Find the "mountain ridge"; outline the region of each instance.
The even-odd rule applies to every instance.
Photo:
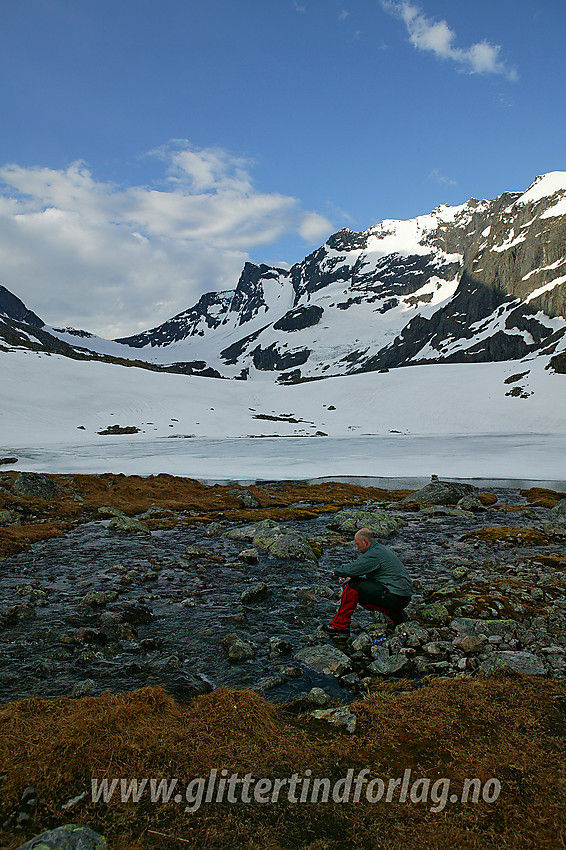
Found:
[[[472,199],[457,207],[442,205],[426,215],[403,221],[387,219],[360,232],[344,228],[331,235],[326,243],[289,269],[246,262],[235,289],[204,293],[195,304],[155,328],[110,342],[84,332],[42,326],[43,331],[70,348],[144,362],[172,371],[225,378],[275,380],[282,383],[429,363],[489,362],[560,353],[566,346],[566,172],[554,172],[538,177],[525,192],[505,192],[491,201]],[[11,320],[21,322],[27,308],[21,303]]]

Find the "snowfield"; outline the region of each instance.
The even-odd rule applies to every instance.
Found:
[[[433,473],[443,477],[566,482],[566,377],[546,369],[548,357],[498,363],[423,365],[281,386],[267,381],[233,381],[161,373],[20,350],[3,353],[2,403],[0,411],[0,454],[17,456],[19,471],[151,474],[165,472],[207,480],[305,479],[324,477],[428,478]],[[141,430],[133,435],[98,435],[107,425],[135,426]]]

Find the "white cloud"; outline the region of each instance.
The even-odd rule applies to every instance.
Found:
[[[410,42],[418,49],[431,52],[441,59],[452,60],[470,73],[485,74],[500,74],[512,81],[518,80],[517,71],[504,63],[500,58],[501,47],[485,41],[479,42],[466,49],[455,46],[456,34],[444,20],[437,22],[426,16],[419,7],[406,0],[380,0],[385,11],[401,19],[406,26]]]
[[[277,193],[262,193],[253,188],[249,162],[218,148],[197,150],[180,140],[151,153],[164,163],[163,187],[123,186],[96,180],[84,162],[75,162],[64,169],[30,168],[9,164],[0,169],[0,179],[5,183],[0,194],[0,250],[1,282],[50,324],[79,326],[106,336],[120,336],[153,326],[193,304],[206,291],[234,288],[251,248],[273,244],[281,237],[297,233],[308,243],[326,237],[332,229],[332,222],[315,212],[304,212],[298,199]]]
[[[304,214],[299,228],[299,232],[303,239],[309,242],[318,242],[328,237],[332,231],[332,226],[328,219],[317,213],[311,212]]]
[[[340,13],[338,17],[340,21],[344,21],[350,16],[350,12],[344,9],[340,12]]]
[[[434,168],[429,174],[427,179],[431,180],[443,185],[457,185],[457,181],[447,176],[442,174],[438,168]]]

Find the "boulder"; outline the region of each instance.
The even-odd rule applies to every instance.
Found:
[[[20,622],[34,617],[36,616],[36,612],[33,606],[26,604],[15,604],[1,611],[0,615],[3,619],[5,625],[15,625]]]
[[[228,491],[231,494],[237,497],[242,507],[249,508],[257,508],[261,506],[258,501],[251,491],[247,490],[233,489]]]
[[[102,607],[108,602],[114,601],[118,595],[116,591],[100,591],[92,590],[87,592],[80,602],[83,604],[95,608]]]
[[[549,518],[554,521],[558,520],[566,524],[566,499],[562,499],[549,511]]]
[[[67,824],[48,831],[44,832],[17,848],[17,850],[107,850],[107,844],[104,837],[85,826],[74,824]]]
[[[372,531],[380,538],[386,538],[396,533],[402,526],[406,525],[406,521],[401,518],[393,517],[382,511],[374,511],[345,509],[340,511],[333,517],[329,523],[330,528],[338,530],[343,533],[349,533],[354,534],[359,530],[363,528],[367,528]]]
[[[459,636],[484,634],[488,636],[495,635],[499,635],[503,636],[509,633],[513,634],[517,626],[517,622],[509,619],[478,619],[463,617],[453,618],[450,624],[451,629],[457,632]]]
[[[501,669],[510,669],[526,675],[546,675],[546,668],[543,662],[534,654],[526,651],[502,651],[492,653],[487,659],[482,662],[479,669],[485,674],[489,675]]]
[[[424,653],[433,660],[447,660],[451,654],[452,646],[449,642],[441,640],[437,640],[426,643],[422,648]]]
[[[11,495],[24,498],[39,498],[47,500],[54,499],[58,497],[62,494],[62,490],[50,479],[46,476],[41,474],[30,472],[23,472],[18,475],[10,491]]]
[[[294,658],[308,667],[322,673],[340,676],[351,669],[351,663],[349,657],[336,647],[327,644],[306,647],[295,654]]]
[[[429,640],[429,631],[415,622],[413,621],[409,621],[402,625],[406,635],[406,646],[416,648]]]
[[[453,508],[440,505],[425,506],[423,505],[420,510],[420,514],[427,516],[453,516],[460,517],[473,516],[472,512],[459,507]]]
[[[209,693],[213,690],[213,686],[211,682],[202,675],[178,670],[164,668],[163,670],[158,673],[145,677],[140,683],[140,687],[146,685],[161,686],[172,696],[177,700],[181,702],[186,702],[204,694]]]
[[[266,527],[260,524],[253,538],[254,547],[266,549],[274,556],[285,559],[317,562],[317,558],[306,536],[299,531],[281,526]]]
[[[469,484],[437,480],[431,482],[423,488],[405,497],[402,501],[406,503],[414,502],[422,504],[435,505],[456,505],[462,499],[466,497],[477,497],[479,489]]]
[[[410,675],[413,670],[413,666],[410,660],[403,654],[396,654],[388,656],[382,654],[369,665],[368,669],[371,674],[387,676],[391,675],[401,677]]]
[[[18,462],[18,458],[17,457],[9,456],[3,456],[5,457],[0,457],[0,465],[5,465],[14,464]]]

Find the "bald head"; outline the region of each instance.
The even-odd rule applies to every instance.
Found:
[[[361,554],[365,553],[371,544],[376,538],[376,536],[374,532],[367,528],[362,528],[355,534],[354,541]]]

